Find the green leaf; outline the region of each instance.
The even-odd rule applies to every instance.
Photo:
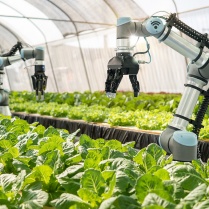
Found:
[[[153,174],[163,180],[170,180],[169,172],[167,170],[163,169],[160,169],[155,172]]]
[[[75,152],[75,147],[73,142],[64,142],[62,145],[63,152],[65,157],[66,158],[74,156]]]
[[[57,179],[61,178],[66,177],[66,176],[70,178],[74,176],[78,173],[83,172],[84,170],[83,164],[79,164],[77,165],[73,165],[68,167],[65,171],[55,177],[59,178]]]
[[[42,209],[43,207],[47,202],[48,198],[48,194],[46,192],[39,190],[24,190],[23,189],[22,194],[20,201],[20,206],[18,206],[22,209]]]
[[[67,159],[65,162],[66,165],[71,165],[76,164],[82,161],[82,159],[81,154],[77,154]]]
[[[7,140],[0,140],[0,147],[4,149],[8,149],[12,147],[13,145],[11,141]]]
[[[88,189],[93,191],[99,195],[101,195],[104,191],[106,184],[105,186],[105,181],[103,177],[101,172],[97,170],[92,169],[88,169],[87,171],[86,169],[81,179],[81,187],[84,188]]]
[[[153,143],[149,144],[146,148],[146,151],[154,158],[156,162],[160,159],[161,156],[165,156],[166,154],[166,152],[159,146],[155,143]]]
[[[115,150],[122,151],[122,143],[120,141],[112,139],[113,140],[108,140],[105,145],[105,147],[109,147],[111,149]]]
[[[209,199],[205,200],[206,201],[196,203],[193,208],[198,209],[208,209],[209,207]]]
[[[83,174],[83,165],[75,165],[68,167],[64,172],[56,176],[57,179],[60,184],[65,190],[66,191],[72,194],[74,194],[76,195],[78,190],[80,187],[80,180]]]
[[[183,202],[196,203],[200,201],[205,195],[206,193],[207,186],[206,184],[202,184],[200,185],[193,190],[183,199],[182,200]]]
[[[101,138],[99,138],[95,140],[95,146],[98,148],[103,148],[106,142],[106,140]]]
[[[106,186],[107,185],[105,189],[105,191],[102,195],[103,198],[106,199],[110,198],[113,194],[116,184],[116,176],[115,171],[109,170],[104,171],[102,172],[102,176],[103,176],[106,182]]]
[[[13,157],[13,158],[17,158],[19,155],[19,150],[15,147],[11,147],[10,149],[9,147],[8,153],[11,153]]]
[[[129,184],[129,183],[133,186],[135,185],[136,181],[141,174],[139,170],[134,162],[128,159],[122,158],[117,158],[113,160],[111,165],[110,166],[110,170],[122,171],[126,175],[122,178],[128,178],[128,180],[123,179],[125,180],[124,181]]]
[[[162,198],[167,199],[165,200],[169,200],[171,199],[170,194],[169,195],[164,187],[163,182],[161,179],[154,175],[150,174],[144,174],[144,175],[140,177],[137,181],[135,188],[136,191],[136,195],[138,199],[141,203],[143,202],[145,197],[150,193],[155,193],[161,197]]]
[[[144,148],[140,149],[140,150],[135,156],[133,159],[133,161],[139,164],[139,165],[143,165],[143,157],[142,157],[145,152],[146,152],[146,148]]]
[[[50,142],[57,143],[57,145],[61,145],[64,141],[65,143],[65,141],[62,137],[53,135],[53,136],[48,137],[47,143]]]
[[[26,174],[26,171],[25,170],[21,170],[18,174],[16,178],[16,180],[13,184],[12,187],[12,191],[18,192],[21,191],[21,188],[23,184]]]
[[[34,141],[30,138],[32,137],[36,138],[35,137],[31,135],[33,134],[25,134],[18,137],[18,139],[20,141],[17,142],[15,146],[19,151],[21,153],[25,153],[30,145],[32,145]],[[36,136],[37,138],[37,135]]]
[[[200,160],[194,160],[193,159],[192,164],[197,172],[200,174],[202,174],[200,175],[204,178],[207,178],[208,176],[207,168],[206,164],[205,164]]]
[[[79,141],[81,146],[85,147],[86,149],[91,148],[95,148],[95,140],[93,140],[88,136],[84,134],[83,133],[80,137]]]
[[[74,132],[68,135],[68,137],[66,139],[67,142],[70,142],[75,139],[76,135],[80,132],[80,129],[79,129]]]
[[[131,182],[130,178],[123,171],[117,170],[116,173],[116,182],[114,190],[114,194],[118,194],[127,193]]]
[[[170,174],[172,178],[173,179],[181,185],[185,190],[189,190],[190,191],[194,189],[199,185],[203,183],[205,183],[207,184],[206,180],[202,178],[200,174],[190,165],[179,165],[174,167]]]
[[[123,195],[120,195],[116,197],[112,197],[102,202],[102,203],[99,208],[100,209],[140,209],[141,207],[141,206],[136,200],[131,197]]]
[[[64,176],[66,177],[58,178],[58,181],[63,188],[64,188],[66,192],[76,195],[77,195],[77,192],[80,188],[80,178],[78,179],[74,179],[68,177],[68,176]],[[81,176],[83,175],[78,175]]]
[[[0,157],[0,164],[1,162],[4,166],[4,171],[5,173],[9,173],[13,170],[13,166],[12,164],[13,158],[12,154],[11,154],[7,152],[1,156]]]
[[[136,142],[134,141],[130,141],[132,142],[127,142],[124,144],[122,144],[122,152],[128,152],[129,148],[134,148]]]
[[[143,162],[143,166],[145,170],[146,171],[147,171],[153,167],[157,165],[157,163],[153,157],[152,156],[152,155],[147,152],[145,152],[144,154],[143,152],[142,158]]]
[[[12,188],[12,186],[15,182],[17,178],[16,175],[12,174],[1,174],[0,177],[0,186],[1,186],[3,191],[6,192],[11,190]]]
[[[172,195],[174,199],[176,202],[181,202],[179,201],[187,195],[187,191],[183,191],[185,190],[178,184],[177,185],[175,181],[165,181],[164,183],[165,185],[165,182],[168,182],[169,185],[170,183],[169,188],[172,184],[173,188],[173,191],[170,191],[171,194],[174,194]]]
[[[4,125],[0,125],[0,135],[2,135],[6,134],[7,131],[5,126]]]
[[[48,142],[44,144],[43,144],[39,150],[39,155],[43,154],[43,153],[52,151],[58,149],[58,150],[62,150],[62,149],[61,145],[58,144],[54,142]]]
[[[4,166],[1,162],[0,165],[0,174],[3,172]]]
[[[7,132],[7,133],[1,136],[0,140],[7,140],[10,141],[14,146],[17,142],[17,136],[13,133],[11,132]]]
[[[143,202],[142,206],[146,208],[150,206],[153,206],[149,208],[156,208],[156,209],[160,208],[164,209],[163,208],[175,209],[175,207],[176,205],[162,198],[156,194],[154,193],[149,193],[145,198]],[[162,207],[157,207],[160,206]]]
[[[28,184],[30,184],[36,181],[42,181],[45,185],[49,184],[51,175],[52,175],[53,171],[48,165],[39,165],[41,166],[34,167],[32,172],[28,175],[26,177],[24,182],[23,187]]]
[[[63,193],[59,198],[52,201],[50,203],[54,208],[59,209],[68,209],[72,206],[78,206],[75,208],[84,209],[91,209],[91,206],[87,203],[82,200],[82,199],[75,195],[66,193]]]
[[[99,164],[102,159],[103,155],[102,157],[101,149],[95,148],[89,148],[88,151],[88,153],[84,162],[84,168],[87,169],[91,168],[98,169],[99,169]]]
[[[82,188],[77,191],[79,192],[77,192],[79,197],[86,202],[88,202],[92,207],[97,208],[98,208],[98,204],[99,206],[102,201],[102,199],[98,194],[91,190],[84,188]]]
[[[54,174],[56,174],[63,169],[64,165],[60,157],[60,153],[59,150],[56,150],[46,153],[43,163],[45,165],[47,165],[51,167],[53,171]]]
[[[168,164],[172,163],[173,159],[173,155],[172,154],[168,156],[166,156],[162,155],[157,162],[157,165],[159,165],[163,167],[167,165]]]
[[[82,155],[80,156],[84,159],[85,159],[88,153],[87,148],[83,146],[78,146],[77,149],[78,153]]]
[[[0,120],[0,124],[5,126],[8,127],[12,124],[11,119],[3,118],[5,119]]]
[[[38,133],[39,135],[43,136],[46,129],[43,125],[38,125],[38,126],[34,128],[32,132]]]
[[[106,170],[102,172],[102,175],[106,182],[108,179],[111,179],[115,173],[115,171],[113,170]]]
[[[110,149],[109,154],[109,156],[107,157],[112,158],[123,158],[124,159],[125,158],[124,154],[120,151],[112,149]]]
[[[60,135],[58,130],[55,128],[51,126],[49,126],[44,132],[43,136],[46,137],[47,136],[48,137],[56,135],[59,136]]]
[[[134,148],[130,147],[128,147],[128,154],[132,159],[138,152],[138,150]]]

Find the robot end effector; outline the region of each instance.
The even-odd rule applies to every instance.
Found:
[[[33,89],[36,91],[36,99],[39,100],[44,100],[44,92],[46,88],[48,75],[47,77],[45,74],[44,55],[44,51],[42,47],[36,47],[35,49],[27,48],[22,49],[21,52],[21,57],[23,60],[33,58],[35,58],[35,71],[34,75],[31,76],[32,80]]]
[[[14,45],[10,51],[1,55],[0,56],[0,86],[3,85],[3,80],[2,76],[4,73],[3,68],[21,60],[26,61],[26,60],[35,58],[35,71],[34,75],[31,76],[32,80],[33,89],[36,91],[36,96],[37,100],[43,100],[44,98],[44,91],[46,88],[47,82],[47,78],[48,78],[45,74],[44,55],[44,49],[41,47],[36,47],[35,49],[30,47],[23,47],[21,42],[16,42],[18,43]],[[19,49],[20,54],[16,55],[16,53]]]
[[[117,54],[117,56],[112,58],[109,62],[108,65],[108,69],[107,73],[108,73],[107,79],[105,83],[105,90],[107,94],[108,97],[113,98],[115,97],[117,89],[123,77],[123,75],[129,75],[129,78],[131,82],[134,92],[134,96],[137,97],[139,93],[140,87],[139,88],[139,83],[137,80],[137,74],[139,70],[139,65],[135,59],[129,54],[128,54],[120,53],[122,54]]]
[[[161,20],[158,18],[157,20],[159,24],[152,24],[152,21],[147,23],[147,22],[143,24],[139,22],[134,22],[128,17],[120,17],[117,22],[117,41],[116,56],[111,59],[108,63],[107,78],[105,85],[105,90],[108,97],[115,97],[116,92],[119,85],[124,75],[128,75],[132,85],[134,92],[134,96],[137,97],[139,93],[140,87],[139,83],[137,80],[137,76],[139,69],[139,63],[143,64],[151,62],[151,57],[149,51],[150,47],[145,37],[152,35],[157,36],[163,31],[164,27]],[[130,45],[130,39],[133,34],[139,37],[144,37],[147,45],[147,50],[144,52],[137,52],[132,55],[132,51],[136,44],[133,46]],[[134,56],[138,54],[144,54],[149,53],[150,61],[148,62],[135,60]],[[151,26],[146,28],[146,24]]]
[[[117,41],[116,56],[114,57],[108,62],[107,79],[105,83],[105,90],[108,97],[110,97],[114,98],[116,94],[117,89],[123,77],[123,75],[129,75],[130,82],[131,82],[134,93],[134,96],[137,97],[139,93],[140,87],[139,83],[137,80],[137,75],[139,70],[139,66],[138,62],[131,53],[134,47],[135,46],[130,46],[130,35],[135,34],[135,30],[133,26],[132,28],[132,23],[130,18],[126,17],[123,17],[118,19],[117,24]]]

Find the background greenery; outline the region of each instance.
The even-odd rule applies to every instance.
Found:
[[[116,98],[112,99],[107,97],[104,92],[86,92],[82,93],[78,92],[70,93],[45,93],[45,100],[41,102],[36,101],[34,93],[25,91],[23,92],[11,92],[10,95],[10,104],[9,104],[11,111],[19,112],[36,113],[42,115],[49,115],[55,117],[63,117],[71,119],[82,120],[89,122],[104,122],[109,124],[112,126],[134,126],[140,129],[149,130],[164,130],[172,118],[177,108],[181,98],[181,94],[148,94],[142,93],[137,97],[133,97],[133,92],[118,92]],[[201,129],[200,135],[200,139],[209,139],[209,119],[208,121],[209,111],[207,111],[203,122],[204,128]],[[198,107],[201,103],[203,98],[200,97],[194,110],[194,113],[192,117],[194,119],[198,109]],[[188,125],[188,130],[192,130],[192,126]]]

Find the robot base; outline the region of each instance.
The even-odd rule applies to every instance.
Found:
[[[0,106],[0,114],[8,116],[11,116],[11,112],[10,111],[9,106]]]
[[[191,132],[179,130],[177,131],[173,129],[169,128],[167,128],[161,135],[159,139],[159,143],[160,145],[167,153],[172,154],[175,161],[191,162],[193,160],[197,159],[197,145],[198,143],[196,134],[195,134]]]

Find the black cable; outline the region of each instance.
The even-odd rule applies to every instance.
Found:
[[[190,37],[191,38],[199,42],[205,41],[205,45],[208,49],[209,47],[209,40],[206,36],[205,34],[202,34],[195,30],[189,26],[187,25],[176,17],[176,14],[174,13],[169,16],[166,21],[169,23],[171,21],[173,22],[172,26],[173,26],[183,33]]]
[[[146,38],[144,36],[145,42],[146,40],[147,50],[143,52],[137,52],[133,54],[133,57],[138,54],[144,54],[149,52],[150,48],[150,46]]]
[[[148,62],[144,61],[139,61],[139,63],[144,64],[146,63],[147,64],[151,63],[151,55],[149,49],[150,51],[150,45],[147,40],[145,36],[144,38],[146,42],[147,50],[143,52],[137,52],[133,54],[133,57],[139,54],[144,54],[148,53],[149,57],[149,61]]]

